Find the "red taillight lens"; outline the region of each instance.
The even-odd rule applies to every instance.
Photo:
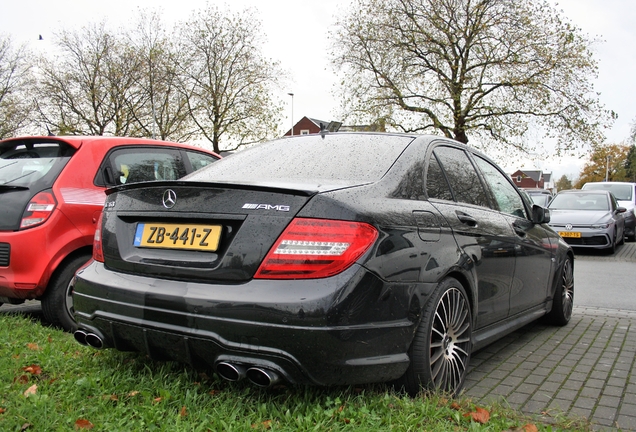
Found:
[[[34,227],[43,224],[51,215],[56,207],[57,203],[53,194],[51,191],[42,191],[35,195],[28,204],[24,212],[21,220],[20,229],[24,229]]]
[[[254,277],[261,279],[295,279],[322,278],[338,274],[352,265],[361,255],[365,253],[378,237],[378,232],[374,227],[365,223],[333,220],[297,218],[293,220],[281,235],[265,258]]]
[[[104,263],[104,259],[102,245],[102,230],[103,212],[102,212],[97,222],[94,236],[93,245],[93,260]]]

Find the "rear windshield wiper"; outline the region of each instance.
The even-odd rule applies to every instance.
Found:
[[[15,190],[28,190],[29,188],[25,186],[12,185],[4,184],[0,184],[0,193]]]

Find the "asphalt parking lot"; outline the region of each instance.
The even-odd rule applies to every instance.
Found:
[[[562,415],[585,419],[592,423],[594,431],[636,431],[636,331],[636,311],[590,307],[575,306],[571,322],[566,327],[552,327],[537,321],[474,353],[464,389],[464,395],[472,398],[476,403],[498,401],[532,416],[539,416],[548,421]],[[623,261],[636,264],[636,243],[627,243],[610,256],[586,252],[577,253],[575,267],[589,261]],[[0,314],[11,310],[41,316],[40,302],[30,301],[18,306],[4,305],[0,307]]]

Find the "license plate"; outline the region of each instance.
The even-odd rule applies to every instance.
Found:
[[[213,252],[217,250],[220,241],[221,225],[181,224],[149,223],[138,223],[134,240],[134,246],[143,247],[205,251]]]
[[[560,232],[558,233],[561,237],[574,238],[579,238],[581,237],[581,233],[579,232]]]

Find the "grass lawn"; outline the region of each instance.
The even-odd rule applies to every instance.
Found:
[[[414,398],[395,393],[388,385],[322,388],[303,386],[280,385],[267,389],[260,389],[246,382],[230,383],[220,379],[211,371],[197,371],[187,365],[171,362],[156,362],[136,353],[121,353],[114,350],[99,351],[79,345],[71,335],[24,316],[4,314],[0,316],[0,431],[65,431],[82,430],[105,431],[330,431],[349,430],[380,431],[525,431],[589,430],[585,423],[562,419],[547,425],[528,418],[501,405],[487,406],[476,404],[467,399],[449,399],[439,395],[424,395]]]

